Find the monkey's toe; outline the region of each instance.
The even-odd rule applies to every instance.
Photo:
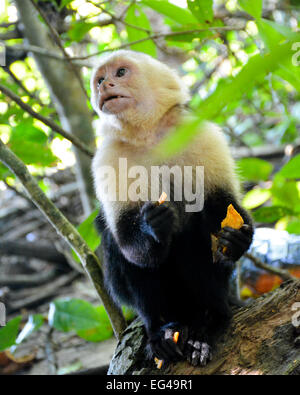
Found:
[[[194,366],[204,366],[212,359],[212,355],[211,348],[207,343],[198,341],[199,340],[194,340],[190,339],[187,343],[187,360]]]

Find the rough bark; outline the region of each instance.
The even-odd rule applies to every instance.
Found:
[[[300,374],[300,357],[299,338],[295,339],[300,328],[296,329],[292,323],[292,318],[295,313],[292,309],[293,304],[300,301],[300,281],[288,281],[275,291],[255,300],[245,307],[236,310],[231,325],[216,345],[213,356],[213,360],[205,367],[193,367],[187,361],[169,365],[159,371],[152,361],[147,362],[144,353],[146,341],[143,325],[136,319],[125,331],[122,339],[117,348],[109,369],[109,374],[171,374],[176,375],[180,374],[197,375],[230,374],[236,375],[251,374],[268,374],[291,375]]]
[[[78,138],[86,145],[93,149],[95,148],[95,139],[92,127],[92,115],[87,105],[87,99],[79,81],[74,71],[67,61],[63,62],[40,55],[35,54],[35,58],[41,73],[49,89],[55,106],[59,115],[63,128]],[[49,51],[61,55],[60,51],[53,41],[46,25],[41,22],[38,14],[30,0],[15,0],[24,28],[24,36],[30,45],[45,48]],[[91,165],[91,159],[75,147],[78,180],[82,188],[82,199],[84,210],[86,214],[90,213],[93,206],[93,184],[90,171]]]

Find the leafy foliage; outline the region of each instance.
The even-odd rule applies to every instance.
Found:
[[[0,351],[3,351],[14,345],[16,341],[21,321],[21,317],[17,317],[8,322],[6,326],[2,328],[0,328]]]

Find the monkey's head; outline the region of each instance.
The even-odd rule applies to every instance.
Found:
[[[187,102],[189,98],[187,89],[176,72],[164,64],[146,54],[125,50],[121,50],[108,55],[103,56],[93,73],[91,81],[92,99],[92,103],[95,110],[106,122],[112,122],[116,119],[122,123],[146,130],[154,126],[169,109],[178,104],[183,104]]]

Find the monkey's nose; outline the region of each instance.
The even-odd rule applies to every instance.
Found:
[[[111,88],[115,86],[112,82],[108,81],[103,81],[102,85],[104,89]]]

